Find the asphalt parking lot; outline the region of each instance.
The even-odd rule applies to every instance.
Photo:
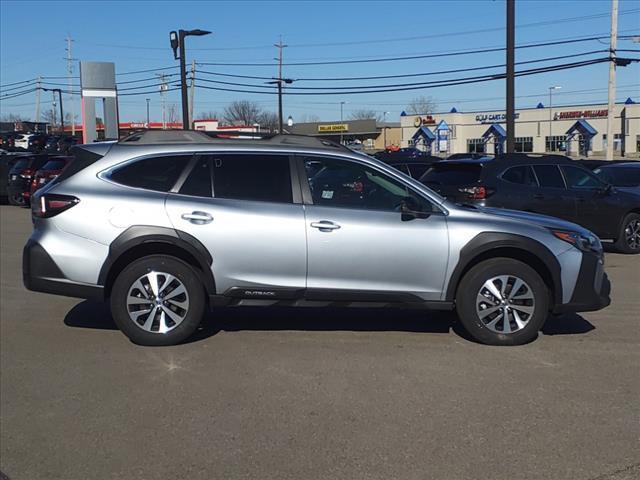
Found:
[[[412,311],[291,309],[231,309],[218,311],[191,342],[175,347],[149,348],[134,346],[114,327],[107,309],[99,304],[25,291],[21,279],[21,250],[31,230],[29,211],[6,206],[0,207],[1,248],[0,367],[0,470],[11,479],[212,479],[216,478],[295,479],[608,479],[640,479],[640,257],[606,254],[606,269],[613,282],[612,305],[603,311],[553,318],[537,341],[523,347],[502,348],[476,345],[452,331],[452,315]]]

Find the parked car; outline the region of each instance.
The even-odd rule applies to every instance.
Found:
[[[61,138],[61,136],[57,135],[49,135],[45,143],[44,149],[48,152],[57,152],[58,150],[58,143]]]
[[[38,190],[59,176],[62,172],[72,161],[74,157],[57,157],[52,158],[39,169],[36,172],[31,181],[30,188],[30,197]]]
[[[493,156],[485,154],[477,153],[455,153],[457,154],[452,154],[447,157],[447,160],[474,159],[489,158]]]
[[[25,154],[23,153],[5,152],[0,155],[0,202],[5,203],[8,201],[8,190],[7,192],[9,172],[20,156]]]
[[[64,154],[68,154],[72,147],[78,144],[79,142],[78,138],[73,136],[62,136],[58,141],[58,152]]]
[[[28,140],[28,145],[27,150],[34,152],[40,152],[44,150],[48,135],[44,134],[37,133],[30,136]]]
[[[6,150],[10,151],[15,148],[15,139],[21,134],[14,132],[5,132],[0,135],[0,147]]]
[[[602,239],[612,239],[619,251],[627,253],[640,253],[640,196],[617,189],[603,181],[591,172],[567,157],[555,155],[542,155],[513,154],[487,159],[450,160],[436,164],[421,177],[420,181],[452,201],[491,207],[514,209],[554,216],[577,223],[594,232]]]
[[[595,169],[593,173],[598,176],[601,180],[614,186],[618,189],[633,192],[640,195],[640,161],[626,162],[611,164],[605,164]]]
[[[420,178],[425,171],[434,163],[443,160],[439,157],[433,156],[414,148],[406,148],[393,151],[387,150],[374,154],[376,158],[414,178]]]
[[[8,200],[11,205],[21,206],[28,205],[30,197],[31,182],[37,170],[47,163],[51,158],[55,158],[55,155],[45,154],[28,154],[19,157],[9,172],[8,185],[7,184]]]
[[[35,194],[31,203],[34,229],[23,252],[23,279],[29,290],[109,301],[114,321],[134,343],[166,346],[186,340],[200,324],[205,308],[226,305],[400,305],[457,311],[463,325],[478,342],[502,345],[520,344],[533,340],[551,312],[596,310],[608,306],[610,285],[603,268],[602,246],[596,235],[573,223],[529,213],[459,206],[376,159],[313,137],[287,135],[258,140],[215,139],[194,131],[150,131],[110,143],[92,144],[74,148],[75,159],[61,175]]]
[[[29,146],[29,139],[35,134],[31,133],[20,133],[15,136],[14,141],[14,147],[25,151],[28,150]]]

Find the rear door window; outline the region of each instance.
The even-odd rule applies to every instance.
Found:
[[[201,197],[212,197],[211,159],[207,156],[199,156],[193,168],[187,177],[179,192],[180,194],[185,195]]]
[[[520,166],[512,167],[506,170],[502,175],[502,179],[511,183],[528,186],[537,186],[537,182],[532,170],[530,166]]]
[[[213,195],[217,198],[284,203],[292,203],[292,186],[289,159],[287,155],[253,154],[243,154],[210,154],[213,170]]]
[[[450,186],[461,185],[470,185],[478,182],[481,176],[482,166],[475,164],[439,164],[431,168],[424,174],[420,180],[425,184]]]
[[[566,188],[558,166],[554,165],[534,165],[533,168],[539,183],[540,187],[547,188]]]
[[[138,160],[118,168],[111,173],[110,179],[115,182],[127,186],[162,192],[167,192],[173,187],[182,171],[192,157],[191,155],[174,155],[170,156],[150,157]]]

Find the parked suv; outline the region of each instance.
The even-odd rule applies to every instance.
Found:
[[[9,204],[20,206],[27,205],[30,200],[31,184],[36,172],[50,160],[57,157],[57,155],[43,154],[27,154],[18,158],[9,172],[7,188]]]
[[[533,340],[551,312],[599,310],[609,304],[610,284],[604,271],[602,248],[597,236],[575,224],[528,213],[458,206],[378,160],[317,138],[287,135],[257,140],[215,139],[195,131],[148,131],[116,142],[76,146],[73,162],[54,181],[35,193],[32,203],[34,230],[23,251],[23,281],[29,290],[109,301],[115,322],[133,342],[149,345],[175,344],[188,338],[201,322],[205,308],[226,305],[266,305],[321,306],[333,305],[408,306],[439,310],[456,310],[464,327],[479,342],[501,345],[521,344]]]
[[[437,163],[420,178],[422,183],[454,202],[471,203],[475,205],[513,209],[554,216],[579,224],[595,233],[602,239],[613,239],[619,252],[640,254],[640,195],[612,187],[575,161],[561,155],[544,155],[512,154],[492,158],[464,159]]]

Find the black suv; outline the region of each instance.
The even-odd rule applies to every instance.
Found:
[[[512,154],[489,158],[449,160],[434,164],[419,180],[426,185],[452,201],[490,207],[507,208],[555,216],[581,225],[597,234],[601,238],[614,240],[617,250],[627,253],[640,253],[640,195],[620,190],[604,182],[591,172],[567,157],[556,155],[542,155]]]
[[[399,170],[416,179],[420,178],[429,167],[434,163],[443,160],[439,157],[433,156],[414,148],[404,148],[397,151],[393,151],[387,150],[376,153],[374,157]]]

